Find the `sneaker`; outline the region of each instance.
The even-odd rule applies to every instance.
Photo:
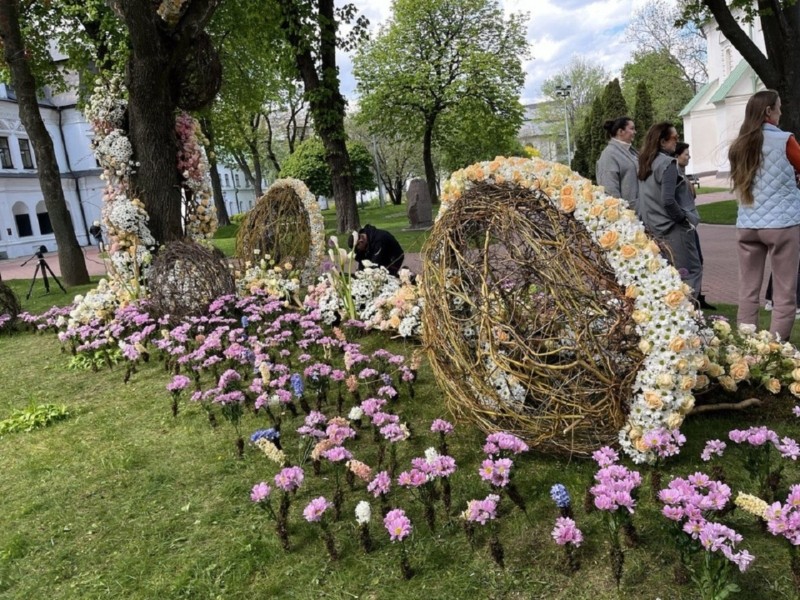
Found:
[[[764,307],[764,310],[769,312],[773,310],[773,303],[771,300],[767,300]]]

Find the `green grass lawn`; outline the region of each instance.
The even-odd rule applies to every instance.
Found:
[[[703,194],[721,192],[730,192],[729,188],[721,187],[704,187],[702,186],[697,188],[696,192],[698,195]]]
[[[737,214],[737,203],[734,199],[721,201],[697,206],[701,222],[708,224],[735,225]]]
[[[278,469],[250,446],[242,460],[235,457],[233,428],[223,421],[213,430],[200,407],[183,402],[177,418],[171,417],[165,384],[171,379],[157,360],[143,366],[126,385],[123,370],[75,371],[52,334],[0,335],[0,419],[30,404],[65,403],[71,417],[48,428],[0,437],[0,466],[3,490],[0,523],[0,599],[191,598],[289,598],[442,599],[463,598],[530,599],[696,599],[692,585],[677,585],[671,576],[676,557],[667,525],[644,483],[634,519],[642,540],[640,547],[626,549],[622,588],[617,592],[610,573],[604,523],[597,511],[588,513],[582,507],[583,494],[595,468],[588,461],[531,452],[516,461],[515,480],[527,502],[528,517],[506,506],[498,522],[506,556],[505,570],[495,566],[488,554],[486,531],[478,531],[476,549],[467,542],[457,515],[471,498],[483,498],[489,490],[477,477],[483,435],[471,426],[459,426],[449,444],[460,469],[452,476],[454,514],[439,513],[437,531],[429,533],[419,505],[405,489],[394,492],[391,505],[407,508],[415,530],[406,547],[416,576],[407,582],[399,577],[399,548],[389,542],[373,500],[373,553],[361,552],[353,512],[357,500],[372,499],[362,488],[346,492],[344,518],[331,525],[342,559],[333,563],[324,552],[318,525],[306,523],[301,513],[310,498],[331,494],[333,474],[328,464],[319,478],[308,472],[306,483],[290,509],[291,552],[281,550],[267,515],[248,500],[251,485],[271,478]],[[788,436],[800,437],[800,426],[790,411],[795,401],[786,396],[769,400],[763,408],[690,417],[682,428],[689,441],[681,454],[666,465],[664,480],[704,468],[697,457],[707,439],[724,436],[730,428],[765,424]],[[742,545],[758,557],[749,572],[737,577],[743,599],[793,599],[786,549],[750,517],[737,511],[724,519],[746,538]],[[426,430],[432,418],[449,417],[429,366],[424,361],[413,400],[404,389],[391,408],[411,425],[412,437],[398,448],[400,470],[437,440]],[[549,537],[557,512],[547,493],[550,487],[560,481],[572,492],[575,514],[586,540],[576,553],[582,567],[574,576],[566,569],[562,554]],[[733,492],[752,489],[733,448],[722,462]],[[408,355],[419,346],[395,341],[376,333],[356,340],[371,349],[382,347]],[[283,424],[284,449],[294,462],[303,454],[293,431],[303,420],[299,416]],[[358,456],[374,457],[370,431],[364,429],[351,447]],[[269,426],[267,419],[249,412],[243,418],[242,433]],[[787,460],[781,492],[800,479],[799,465]],[[734,307],[720,306],[717,312],[729,315]]]

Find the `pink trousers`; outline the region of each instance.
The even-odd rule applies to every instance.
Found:
[[[800,259],[800,224],[792,227],[777,229],[737,229],[739,270],[739,301],[737,319],[738,324],[751,324],[758,325],[758,314],[760,293],[767,257],[769,257],[773,276],[773,309],[770,328],[770,332],[779,334],[781,340],[789,340],[795,319],[796,303],[796,289]]]

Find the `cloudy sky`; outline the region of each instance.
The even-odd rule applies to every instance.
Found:
[[[601,64],[613,74],[617,74],[630,56],[632,49],[626,42],[624,31],[632,14],[645,4],[647,0],[498,0],[506,13],[528,12],[527,37],[532,58],[525,62],[526,82],[520,98],[524,104],[540,99],[540,90],[542,82],[559,71],[568,64],[573,54],[584,55]],[[363,14],[369,18],[372,30],[390,18],[391,12],[391,0],[353,0]],[[349,99],[355,100],[355,82],[352,75],[352,63],[349,56],[342,54],[337,58],[340,68],[342,91]]]

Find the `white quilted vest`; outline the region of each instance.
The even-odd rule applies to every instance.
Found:
[[[800,192],[795,181],[795,172],[786,155],[786,146],[790,133],[782,131],[774,125],[766,123],[763,127],[764,141],[762,149],[762,164],[755,176],[752,186],[754,203],[749,206],[738,204],[737,228],[758,229],[773,229],[784,228],[800,224]]]

